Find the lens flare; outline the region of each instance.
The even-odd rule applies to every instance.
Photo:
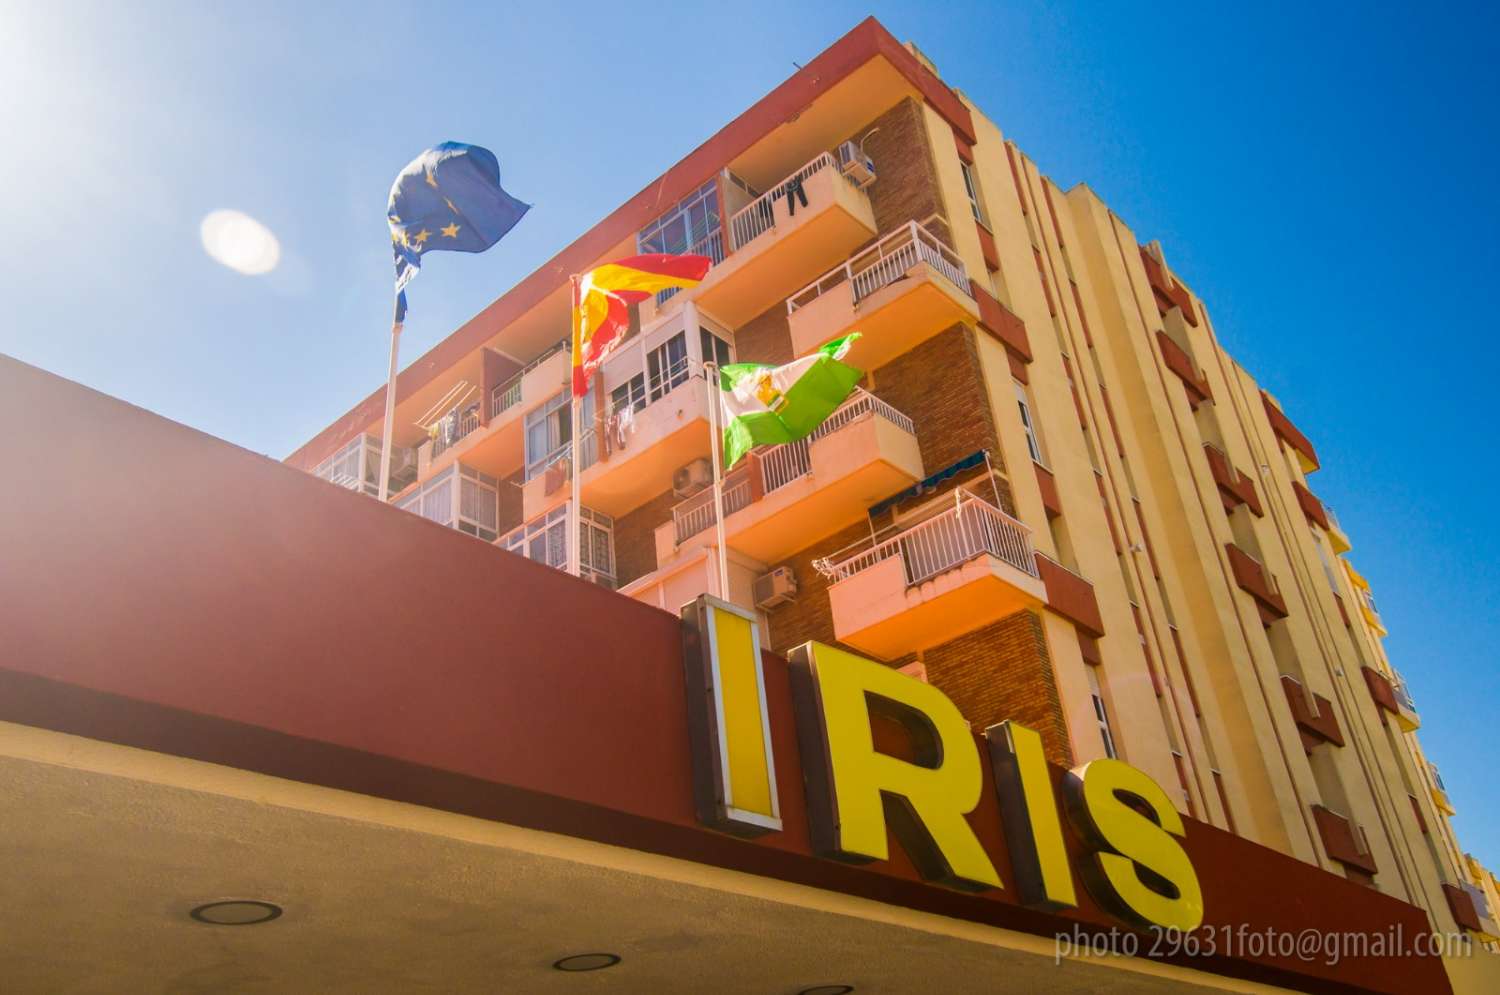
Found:
[[[237,210],[221,209],[209,213],[201,223],[200,234],[205,249],[209,256],[223,265],[244,275],[263,275],[275,269],[280,259],[281,252],[278,240],[272,232],[257,220]]]

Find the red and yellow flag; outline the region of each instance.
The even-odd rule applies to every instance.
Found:
[[[628,324],[628,306],[666,289],[692,287],[702,280],[713,262],[708,257],[699,255],[648,254],[630,257],[603,264],[574,281],[572,345],[573,396],[582,397],[587,393],[589,381],[618,343]]]

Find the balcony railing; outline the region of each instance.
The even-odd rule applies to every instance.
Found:
[[[907,587],[916,586],[983,553],[991,554],[1031,577],[1039,577],[1028,528],[998,508],[962,489],[955,490],[954,506],[892,537],[837,561],[830,558],[817,561],[814,566],[834,583],[847,579],[893,556],[899,556],[904,564]]]
[[[1438,789],[1446,792],[1445,785],[1435,764],[1429,762],[1427,763],[1429,774],[1433,783]]]
[[[856,388],[850,398],[805,439],[772,447],[757,453],[762,495],[767,495],[808,474],[811,470],[810,447],[812,443],[833,433],[866,415],[882,417],[911,435],[916,435],[915,425],[909,417],[863,388]],[[674,508],[675,530],[678,544],[714,525],[713,502],[711,496],[706,501],[696,496]],[[725,502],[726,516],[750,505],[752,492],[750,474],[757,471],[753,466],[725,477]]]
[[[716,522],[715,506],[713,490],[711,486],[673,509],[675,541],[680,544],[693,536],[712,528]],[[726,517],[748,506],[752,501],[751,479],[748,470],[740,470],[725,479],[723,498]]]
[[[711,262],[711,267],[723,263],[725,256],[722,228],[716,223],[711,230],[684,251],[688,254],[707,256]],[[679,288],[668,288],[657,293],[655,300],[659,308],[679,292]]]
[[[1414,701],[1403,679],[1393,671],[1391,683],[1393,692],[1399,706],[1412,712],[1416,712]]]
[[[676,361],[663,372],[648,379],[645,406],[634,408],[636,416],[689,381],[703,378],[702,364],[694,364],[685,357]],[[580,434],[580,468],[586,470],[598,462],[600,434],[614,430],[624,409],[636,406],[641,401],[639,396],[616,406],[612,406],[602,425],[591,425]],[[565,444],[558,452],[563,456],[571,457],[570,444]],[[557,461],[549,456],[549,463]]]
[[[825,274],[789,298],[787,304],[789,314],[810,303],[825,292],[845,282],[853,282],[853,296],[855,304],[900,279],[918,262],[925,262],[967,295],[969,286],[964,264],[957,254],[917,221],[911,221],[885,236],[873,246]]]
[[[1476,913],[1481,920],[1490,918],[1490,911],[1487,897],[1483,889],[1469,882],[1461,882],[1461,887],[1469,896],[1473,903]]]
[[[570,348],[570,339],[564,338],[549,347],[509,379],[492,389],[490,403],[490,418],[495,418],[521,401],[522,395],[522,383],[526,375],[559,352]]]
[[[832,153],[824,152],[792,174],[777,182],[770,191],[737,212],[730,220],[732,246],[735,252],[774,226],[774,202],[785,197],[788,186],[802,181],[825,168],[834,168],[835,162]]]
[[[456,407],[437,422],[438,432],[433,441],[431,456],[435,458],[479,427],[479,402],[475,401],[465,406]]]

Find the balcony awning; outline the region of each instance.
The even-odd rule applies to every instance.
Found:
[[[979,450],[932,475],[868,508],[867,514],[872,518],[882,512],[909,499],[922,496],[931,492],[940,484],[950,479],[959,473],[985,463],[988,455],[986,450]]]

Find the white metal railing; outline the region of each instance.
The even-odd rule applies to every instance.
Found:
[[[1446,792],[1446,788],[1436,765],[1429,761],[1427,765],[1430,776],[1434,785],[1440,790]]]
[[[673,509],[675,541],[680,544],[689,538],[714,526],[716,521],[713,487],[709,487]],[[727,477],[724,483],[723,500],[726,518],[751,504],[751,482],[748,472],[741,472]]]
[[[829,558],[816,561],[814,566],[834,583],[847,579],[891,557],[900,557],[903,562],[907,587],[916,586],[983,553],[991,554],[1032,577],[1039,577],[1027,527],[998,508],[960,488],[955,490],[954,506],[893,536],[837,561]]]
[[[645,405],[637,410],[637,415],[685,384],[702,377],[702,365],[693,363],[685,357],[675,362],[655,378],[648,381]],[[617,406],[612,405],[602,424],[592,424],[580,433],[580,458],[581,468],[586,470],[597,462],[599,457],[599,433],[610,431],[616,417],[624,407],[634,407],[641,398],[626,398],[623,403]],[[570,444],[565,444],[558,452],[571,456]]]
[[[708,257],[711,262],[711,267],[719,265],[724,261],[725,255],[721,226],[716,223],[709,232],[685,250],[686,254],[694,254]],[[680,288],[668,288],[657,293],[655,301],[659,308],[679,292]]]
[[[465,406],[456,407],[438,421],[439,431],[433,442],[431,456],[435,458],[479,427],[479,402],[475,401]]]
[[[762,470],[763,493],[768,494],[807,474],[810,470],[810,444],[831,434],[866,415],[879,415],[909,434],[916,435],[915,425],[908,416],[862,388],[856,388],[850,398],[805,439],[773,447],[760,454],[759,459]]]
[[[957,254],[922,225],[913,220],[886,235],[873,246],[831,270],[788,298],[787,305],[789,315],[825,292],[846,282],[852,282],[854,302],[858,302],[901,278],[918,262],[925,262],[966,294],[970,292],[965,266]]]
[[[734,214],[730,220],[730,226],[733,250],[737,251],[754,239],[774,227],[774,203],[785,196],[789,185],[805,180],[825,168],[834,168],[835,162],[832,153],[824,152],[792,174],[777,182],[771,190]]]
[[[522,383],[526,375],[559,352],[571,348],[570,338],[563,338],[549,347],[528,363],[518,372],[506,381],[493,388],[490,401],[490,417],[494,418],[520,402],[522,395]]]

